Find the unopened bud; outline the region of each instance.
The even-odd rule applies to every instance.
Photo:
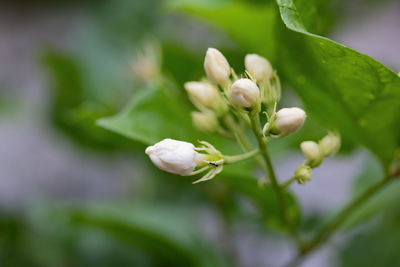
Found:
[[[307,181],[311,179],[312,173],[312,168],[306,165],[300,165],[295,171],[295,178],[298,180],[299,184],[303,184]]]
[[[273,69],[269,61],[263,57],[260,56],[256,54],[249,54],[245,56],[245,65],[246,69],[252,77],[253,78],[258,82],[264,82],[264,83],[268,82],[270,78],[271,78],[273,73]]]
[[[301,128],[304,122],[306,117],[306,114],[302,109],[295,107],[291,108],[284,108],[280,110],[276,113],[276,118],[275,127],[279,132],[281,134],[285,135],[296,132],[297,131]]]
[[[252,107],[258,103],[260,96],[260,91],[256,84],[252,81],[249,79],[243,78],[245,79],[240,79],[234,82],[231,88],[231,100],[234,105],[245,107]]]
[[[195,148],[193,144],[186,142],[174,140],[169,138],[161,141],[152,146],[147,147],[145,152],[150,158],[153,163],[159,168],[165,171],[176,174],[183,175],[189,175],[194,170],[196,166],[201,166],[203,163],[204,155],[201,154],[195,151]]]
[[[200,109],[203,107],[211,109],[215,111],[220,114],[228,109],[227,105],[221,97],[217,90],[219,90],[215,86],[207,82],[198,82],[192,81],[190,82],[185,82],[184,86],[189,95],[189,97],[193,104]]]
[[[330,133],[320,140],[319,143],[320,149],[325,158],[333,155],[336,154],[339,149],[341,144],[340,135],[336,133],[330,132]]]
[[[207,133],[211,133],[215,132],[218,128],[219,127],[217,118],[212,114],[207,114],[195,111],[191,113],[192,119],[195,126],[197,128],[202,131]]]
[[[302,151],[307,159],[311,167],[316,167],[320,165],[322,161],[323,157],[323,156],[320,150],[319,146],[316,142],[312,141],[303,141],[300,146]]]
[[[230,71],[231,73],[230,67],[228,62],[221,52],[214,48],[208,48],[207,52],[206,53],[204,64],[205,71],[209,80],[214,83],[223,86],[229,81]]]

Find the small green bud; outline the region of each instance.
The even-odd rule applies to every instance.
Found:
[[[295,171],[295,177],[298,181],[299,184],[303,184],[307,181],[311,179],[312,174],[312,170],[310,166],[304,165],[300,165]]]

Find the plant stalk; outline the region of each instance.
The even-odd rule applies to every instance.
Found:
[[[280,205],[281,219],[283,224],[288,227],[290,225],[287,207],[286,198],[283,191],[281,189],[276,177],[272,164],[269,154],[266,147],[267,143],[263,136],[261,127],[260,122],[260,118],[258,113],[251,114],[250,111],[249,116],[251,123],[251,128],[257,140],[258,145],[260,153],[262,156],[267,166],[267,173],[269,178],[271,182],[272,187],[276,194]]]
[[[255,149],[251,151],[239,155],[229,156],[224,156],[224,160],[225,164],[230,164],[238,162],[251,158],[255,156],[260,152],[259,149]]]

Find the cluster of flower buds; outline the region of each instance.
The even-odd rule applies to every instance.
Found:
[[[236,136],[238,128],[249,125],[258,138],[268,140],[268,137],[282,137],[300,130],[306,118],[306,114],[302,109],[295,107],[276,110],[276,106],[281,97],[281,88],[279,78],[268,60],[256,54],[247,54],[244,61],[246,70],[242,77],[237,76],[222,53],[216,49],[210,47],[205,54],[204,67],[207,78],[197,81],[186,82],[184,86],[192,103],[198,110],[191,113],[194,125],[203,132],[210,133],[218,133],[230,137]],[[201,146],[196,148],[189,143],[170,139],[166,139],[152,146],[148,147],[146,151],[155,165],[161,169],[173,173],[183,175],[194,175],[208,170],[207,174],[196,182],[208,180],[214,177],[217,173],[221,172],[224,165],[229,164],[240,158],[246,157],[247,153],[237,156],[224,156],[209,143],[201,142]],[[320,140],[319,144],[309,141],[302,143],[301,147],[308,160],[297,169],[295,175],[298,182],[304,182],[311,177],[312,168],[317,167],[322,161],[323,157],[329,156],[335,153],[340,143],[340,139],[333,133]],[[262,110],[266,110],[267,122],[261,130],[259,114]]]
[[[302,151],[306,158],[306,161],[297,168],[295,172],[295,177],[301,185],[311,178],[312,172],[312,168],[318,167],[322,162],[324,158],[332,156],[338,152],[341,143],[339,134],[332,132],[330,132],[318,142],[310,141],[305,141],[301,143],[300,147]]]

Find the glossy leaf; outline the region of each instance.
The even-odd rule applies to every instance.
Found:
[[[308,32],[308,28],[314,21],[314,16],[307,11],[309,7],[307,1],[278,0],[279,10],[286,28],[282,27],[277,33],[278,42],[280,43],[279,56],[284,75],[305,103],[308,112],[323,125],[332,129],[338,129],[343,136],[345,142],[352,142],[362,144],[372,151],[386,167],[392,159],[400,137],[400,78],[392,71],[380,63],[368,56],[321,36]]]

